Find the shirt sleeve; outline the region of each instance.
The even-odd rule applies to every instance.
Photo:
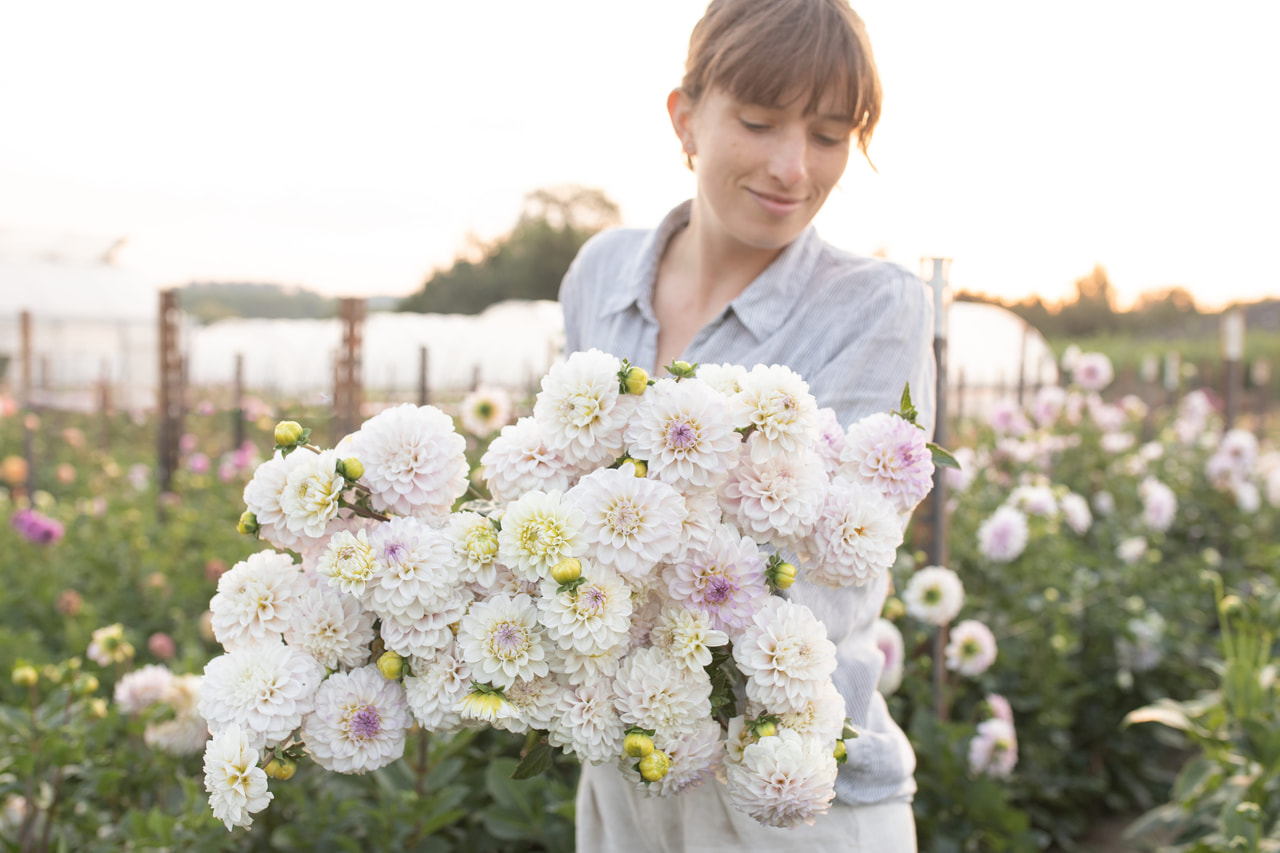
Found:
[[[582,253],[580,249],[562,280],[558,296],[564,319],[565,350],[566,355],[579,351],[581,347],[581,338],[582,296],[584,289],[584,266]]]

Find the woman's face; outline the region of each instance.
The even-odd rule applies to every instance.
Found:
[[[683,141],[694,150],[698,197],[695,202],[706,225],[751,248],[776,250],[785,247],[809,225],[844,172],[850,153],[853,126],[841,115],[839,98],[825,96],[814,114],[803,113],[808,97],[795,97],[786,108],[770,108],[741,102],[719,89],[710,90],[695,104],[677,89],[669,103],[674,124]]]

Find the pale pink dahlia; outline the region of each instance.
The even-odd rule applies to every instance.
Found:
[[[832,481],[820,515],[811,534],[801,545],[801,556],[811,561],[803,578],[812,583],[834,588],[866,585],[892,566],[903,537],[902,523],[893,504],[871,487],[851,482],[838,475]]]
[[[970,772],[975,775],[986,775],[998,778],[1008,778],[1012,773],[1017,763],[1018,755],[1016,732],[1011,721],[994,717],[978,724],[976,736],[970,741],[968,752],[968,761]]]
[[[999,563],[1009,562],[1020,556],[1027,545],[1029,534],[1029,529],[1026,515],[1016,508],[1007,505],[999,508],[988,518],[982,522],[978,530],[979,550],[989,560]]]
[[[371,489],[373,507],[402,515],[431,516],[442,517],[449,512],[455,500],[467,490],[469,468],[465,455],[466,440],[454,431],[452,419],[435,407],[404,404],[383,411],[366,421],[352,437],[349,455],[355,456],[363,465],[365,471],[360,481]]]
[[[680,665],[660,649],[644,648],[636,650],[624,660],[613,682],[614,706],[623,724],[656,731],[661,738],[671,738],[693,727],[697,721],[710,718],[711,681],[705,670],[691,670]]]
[[[753,540],[739,534],[731,525],[721,525],[706,548],[690,552],[679,562],[666,566],[663,575],[670,597],[708,615],[715,629],[724,631],[732,636],[747,625],[754,614],[768,597],[765,575],[765,561]]]
[[[932,488],[934,467],[925,432],[899,416],[894,414],[878,413],[862,418],[848,429],[846,446],[841,456],[841,470],[846,478],[869,483],[892,502],[900,513],[910,513],[924,498]]]
[[[626,433],[627,451],[630,456],[647,461],[648,476],[671,484],[683,492],[689,487],[703,488],[717,485],[737,462],[741,436],[736,432],[725,397],[696,379],[659,382],[645,394]]]
[[[723,511],[739,529],[759,540],[783,547],[810,532],[820,513],[830,484],[820,456],[812,450],[774,456],[761,462],[753,462],[748,448],[743,446],[740,463],[720,488],[719,497]]]
[[[302,576],[290,556],[273,551],[261,551],[238,563],[219,577],[216,595],[211,599],[212,623],[215,639],[229,650],[271,640],[279,640],[288,628]]]
[[[617,469],[601,469],[587,475],[565,495],[565,499],[581,509],[585,517],[582,534],[587,546],[585,557],[631,578],[637,578],[649,572],[677,548],[687,511],[680,494],[668,483],[635,476],[633,466],[625,465]]]

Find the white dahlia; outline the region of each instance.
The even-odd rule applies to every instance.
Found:
[[[760,461],[782,453],[796,453],[815,444],[818,430],[818,407],[807,383],[795,372],[783,365],[756,365],[740,381],[741,391],[730,399],[730,409],[735,427],[755,427],[750,443],[753,460]]]
[[[544,580],[541,595],[537,602],[541,623],[546,630],[547,639],[564,650],[590,656],[604,653],[628,639],[632,609],[631,591],[621,578],[608,569],[594,566],[582,583],[571,591],[559,592],[555,580]]]
[[[630,650],[631,644],[627,642],[620,642],[596,654],[584,654],[575,650],[567,650],[553,645],[549,662],[553,672],[564,676],[569,684],[576,685],[592,681],[612,679],[617,673],[621,661]]]
[[[656,731],[661,738],[673,738],[692,727],[697,720],[711,718],[710,700],[711,680],[705,671],[685,668],[660,649],[642,648],[634,651],[623,662],[613,683],[614,705],[622,722],[627,725]]]
[[[513,597],[499,596],[475,603],[462,619],[458,637],[458,643],[477,680],[506,688],[519,678],[525,680],[548,674],[548,647],[537,618],[537,609],[529,596],[521,594]]]
[[[316,539],[322,536],[329,522],[337,516],[339,508],[339,498],[346,485],[345,479],[336,472],[337,454],[330,449],[317,454],[299,450],[291,454],[285,487],[280,497],[280,506],[288,530],[300,538]]]
[[[911,513],[932,488],[934,467],[925,431],[895,414],[877,413],[863,418],[849,427],[845,449],[841,455],[841,469],[847,478],[870,483],[902,513]]]
[[[533,491],[509,504],[502,518],[499,540],[499,559],[518,576],[527,580],[541,580],[550,576],[550,570],[564,558],[582,556],[587,545],[583,530],[586,523],[585,514],[559,492]]]
[[[780,546],[784,546],[810,533],[822,509],[829,482],[821,457],[814,450],[805,449],[793,454],[782,454],[758,462],[752,460],[750,450],[744,445],[741,451],[741,461],[720,488],[719,499],[724,512],[739,529],[754,538]]]
[[[829,477],[839,472],[842,454],[847,443],[847,432],[840,423],[835,410],[829,407],[818,409],[817,424],[817,438],[814,449],[823,463],[824,469]]]
[[[462,619],[474,597],[468,588],[459,585],[449,598],[437,602],[436,609],[426,613],[421,619],[402,621],[395,618],[383,618],[380,625],[380,633],[386,647],[404,656],[414,655],[428,657],[449,644],[453,638],[452,626]]]
[[[747,679],[746,690],[748,698],[761,703],[772,713],[804,712],[806,704],[816,699],[836,668],[836,646],[827,638],[825,627],[807,607],[771,596],[732,648],[739,669]]]
[[[204,783],[215,818],[222,821],[229,830],[235,827],[249,827],[253,823],[250,815],[265,809],[274,796],[269,792],[266,774],[259,766],[259,750],[251,745],[250,740],[237,724],[230,724],[212,736],[206,745],[204,759]]]
[[[682,492],[692,488],[715,487],[737,463],[741,436],[736,432],[725,398],[704,384],[695,380],[665,380],[652,387],[644,396],[626,433],[627,451],[630,456],[646,461],[649,476],[673,485]]]
[[[633,466],[625,465],[617,469],[600,469],[584,477],[565,495],[565,499],[582,510],[585,518],[582,533],[586,546],[585,556],[630,578],[636,578],[647,573],[678,547],[684,520],[688,513],[680,494],[668,483],[635,476]]]
[[[800,546],[801,556],[810,561],[804,576],[808,582],[829,587],[863,586],[888,569],[895,562],[897,549],[903,540],[903,528],[895,507],[875,489],[837,477],[833,478],[819,517],[812,533]]]
[[[689,489],[684,490],[683,498],[687,513],[683,523],[678,547],[668,558],[667,562],[677,562],[683,559],[690,550],[697,550],[707,546],[722,522],[723,514],[716,491],[712,489]]]
[[[518,733],[534,730],[544,731],[550,729],[566,687],[553,673],[525,681],[517,681],[503,691],[504,697],[514,711],[513,715],[499,719],[495,724],[499,728]]]
[[[1177,511],[1177,500],[1174,492],[1169,486],[1149,476],[1139,485],[1139,493],[1142,499],[1143,509],[1143,520],[1146,526],[1155,531],[1166,532],[1172,525]]]
[[[930,625],[941,626],[955,619],[964,605],[965,597],[963,583],[953,570],[940,566],[927,566],[912,574],[906,585],[902,598],[907,614]]]
[[[394,518],[377,526],[368,538],[375,558],[376,572],[367,584],[363,598],[366,605],[385,620],[390,619],[407,624],[419,621],[445,606],[455,595],[459,582],[459,566],[454,551],[446,534],[415,518]]]
[[[667,565],[662,572],[670,598],[707,615],[715,629],[734,635],[749,623],[754,614],[769,596],[765,575],[765,561],[753,540],[739,534],[733,526],[721,524],[706,548],[689,552],[680,562]]]
[[[986,671],[994,662],[997,656],[997,644],[994,636],[986,625],[976,620],[964,620],[951,629],[945,655],[947,668],[969,677],[975,677]]]
[[[293,615],[283,637],[288,643],[305,651],[328,669],[351,668],[367,662],[374,637],[373,623],[374,615],[362,608],[358,599],[329,586],[317,577],[303,581],[293,607]]]
[[[1029,529],[1026,515],[1012,506],[1004,505],[999,508],[988,518],[981,523],[978,530],[979,550],[989,560],[999,563],[1010,562],[1022,554],[1028,542]]]
[[[459,579],[465,583],[474,583],[484,587],[491,587],[497,581],[499,544],[498,529],[490,519],[476,513],[463,511],[451,514],[446,529],[448,539],[459,564]]]
[[[479,438],[486,438],[509,422],[512,411],[512,402],[510,394],[504,389],[490,386],[481,386],[470,392],[463,398],[460,409],[460,419],[464,428],[473,435]]]
[[[162,665],[151,664],[129,672],[122,676],[115,686],[113,696],[114,701],[123,714],[136,714],[164,700],[174,682],[175,676],[168,668]]]
[[[1059,512],[1059,503],[1051,488],[1046,485],[1023,484],[1017,487],[1011,492],[1006,502],[1029,516],[1035,516],[1045,518],[1052,518],[1057,516]]]
[[[302,575],[289,556],[273,551],[261,551],[236,564],[218,578],[217,591],[210,603],[213,631],[216,640],[229,650],[281,638],[288,627]]]
[[[163,700],[173,711],[173,717],[148,723],[144,731],[144,743],[149,747],[176,756],[192,755],[203,751],[210,735],[208,725],[198,710],[199,696],[202,680],[201,675],[185,674],[174,677]]]
[[[598,350],[572,353],[565,362],[555,365],[543,379],[534,407],[534,416],[549,448],[560,453],[567,462],[574,466],[594,467],[622,456],[623,433],[636,405],[636,397],[620,393],[618,373],[621,367],[619,360]]]
[[[846,702],[830,679],[824,681],[814,695],[797,710],[783,712],[778,714],[778,724],[780,728],[790,729],[804,736],[811,736],[834,746],[836,741],[841,738],[846,718]]]
[[[727,634],[714,628],[709,616],[704,612],[673,605],[662,607],[656,623],[649,632],[649,641],[653,647],[663,650],[684,668],[701,670],[712,661],[711,648],[727,645],[729,639]]]
[[[737,394],[742,390],[741,380],[748,373],[744,366],[733,364],[699,364],[696,371],[696,378],[727,398]]]
[[[527,492],[535,490],[550,491],[567,489],[577,471],[561,454],[548,446],[545,436],[534,417],[520,418],[515,424],[503,427],[500,433],[490,444],[480,460],[485,481],[494,500],[500,503],[512,502]]]
[[[620,768],[632,781],[634,786],[648,796],[672,796],[695,788],[708,780],[714,782],[725,752],[725,745],[721,728],[715,720],[703,718],[675,737],[655,739],[655,746],[666,754],[670,762],[667,774],[659,781],[646,784],[633,770],[634,759],[628,757],[620,761]]]
[[[243,498],[248,510],[254,513],[260,527],[259,536],[277,547],[296,550],[301,541],[301,537],[289,529],[280,501],[286,489],[289,470],[303,460],[306,450],[291,454],[287,458],[277,450],[273,457],[257,467],[253,476],[243,490]]]
[[[330,537],[327,548],[319,557],[316,568],[317,574],[326,578],[331,586],[358,597],[363,597],[368,584],[377,574],[376,556],[365,529],[353,533],[343,529]]]
[[[324,667],[312,657],[296,648],[275,641],[234,651],[215,658],[206,665],[200,693],[199,711],[214,733],[231,724],[239,725],[255,750],[281,743],[300,725],[304,716],[313,710],[316,691],[324,677]]]
[[[397,681],[384,678],[374,664],[345,673],[335,673],[325,680],[317,692],[314,712],[305,719],[302,732],[309,754],[325,769],[336,772],[361,774],[385,766],[403,756],[406,733],[413,721],[402,685]]]
[[[765,825],[788,828],[804,823],[812,825],[816,816],[826,813],[835,794],[834,784],[838,768],[830,744],[783,729],[777,734],[746,746],[740,762],[725,765],[730,800],[736,808]]]
[[[405,677],[404,686],[408,703],[418,723],[429,731],[444,732],[456,730],[462,722],[457,710],[459,704],[470,689],[472,671],[454,642],[428,657],[413,657],[410,661],[411,675]]]
[[[593,680],[577,685],[571,686],[563,692],[548,732],[548,741],[554,747],[571,750],[582,760],[597,764],[613,761],[621,754],[626,729],[614,708],[609,683],[603,680]]]
[[[987,775],[998,778],[1008,778],[1012,773],[1018,760],[1018,752],[1016,732],[1011,721],[999,718],[991,718],[978,724],[977,733],[970,742],[968,752],[968,764],[971,773],[975,775]]]
[[[1091,528],[1093,519],[1087,500],[1083,496],[1070,492],[1060,498],[1059,505],[1064,519],[1069,527],[1078,535],[1084,535]]]
[[[407,403],[383,411],[366,421],[352,437],[350,452],[363,464],[364,473],[360,480],[371,490],[373,507],[402,515],[442,517],[449,512],[455,500],[467,490],[469,467],[465,454],[466,440],[454,431],[452,419],[433,406],[415,406]]]

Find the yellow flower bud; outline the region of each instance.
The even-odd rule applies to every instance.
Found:
[[[395,651],[387,650],[377,660],[377,666],[383,677],[389,680],[396,680],[400,678],[404,670],[404,658]]]
[[[84,674],[77,679],[76,686],[77,690],[83,694],[88,695],[97,691],[100,685],[99,681],[96,676],[89,674]]]
[[[237,531],[243,535],[256,535],[260,529],[258,521],[255,514],[251,511],[245,510],[242,514],[237,524]]]
[[[651,737],[641,732],[635,732],[627,735],[624,741],[624,752],[629,756],[635,758],[643,758],[651,754],[654,750],[654,744]]]
[[[755,725],[753,730],[757,738],[771,737],[777,735],[777,728],[774,722],[766,720]]]
[[[901,599],[895,596],[891,596],[886,601],[882,613],[883,617],[890,621],[896,621],[905,615],[905,606]]]
[[[620,467],[630,464],[634,467],[634,475],[639,478],[643,478],[647,476],[647,465],[645,461],[636,459],[629,457],[623,457],[621,461]]]
[[[627,394],[640,395],[646,390],[650,377],[645,369],[635,366],[631,366],[626,371],[623,382]]]
[[[581,577],[582,571],[582,565],[580,560],[576,558],[570,557],[562,560],[555,565],[551,571],[552,578],[559,584],[569,583],[576,580]]]
[[[344,477],[347,481],[354,481],[359,479],[365,471],[362,464],[357,457],[345,457],[338,461],[337,473]]]
[[[842,740],[837,740],[834,751],[834,756],[838,762],[843,762],[847,757],[847,748],[845,742]]]
[[[796,576],[796,568],[793,564],[783,561],[776,564],[773,568],[770,574],[770,578],[774,587],[778,589],[787,589],[794,583]]]
[[[12,672],[12,680],[15,685],[22,687],[31,687],[37,684],[39,676],[37,671],[33,666],[27,665],[20,665],[15,667]]]
[[[655,749],[649,754],[640,759],[639,766],[640,772],[643,779],[648,782],[656,782],[666,776],[670,768],[670,759],[663,751]]]
[[[89,704],[89,711],[96,719],[102,719],[106,717],[108,712],[108,706],[107,701],[103,698],[99,697],[91,700]]]
[[[303,428],[299,423],[292,421],[283,421],[276,424],[273,434],[276,445],[283,447],[291,447],[296,445],[302,438],[304,432]]]
[[[297,767],[297,762],[286,756],[272,757],[264,767],[264,773],[271,778],[286,781],[290,779],[295,775]]]

